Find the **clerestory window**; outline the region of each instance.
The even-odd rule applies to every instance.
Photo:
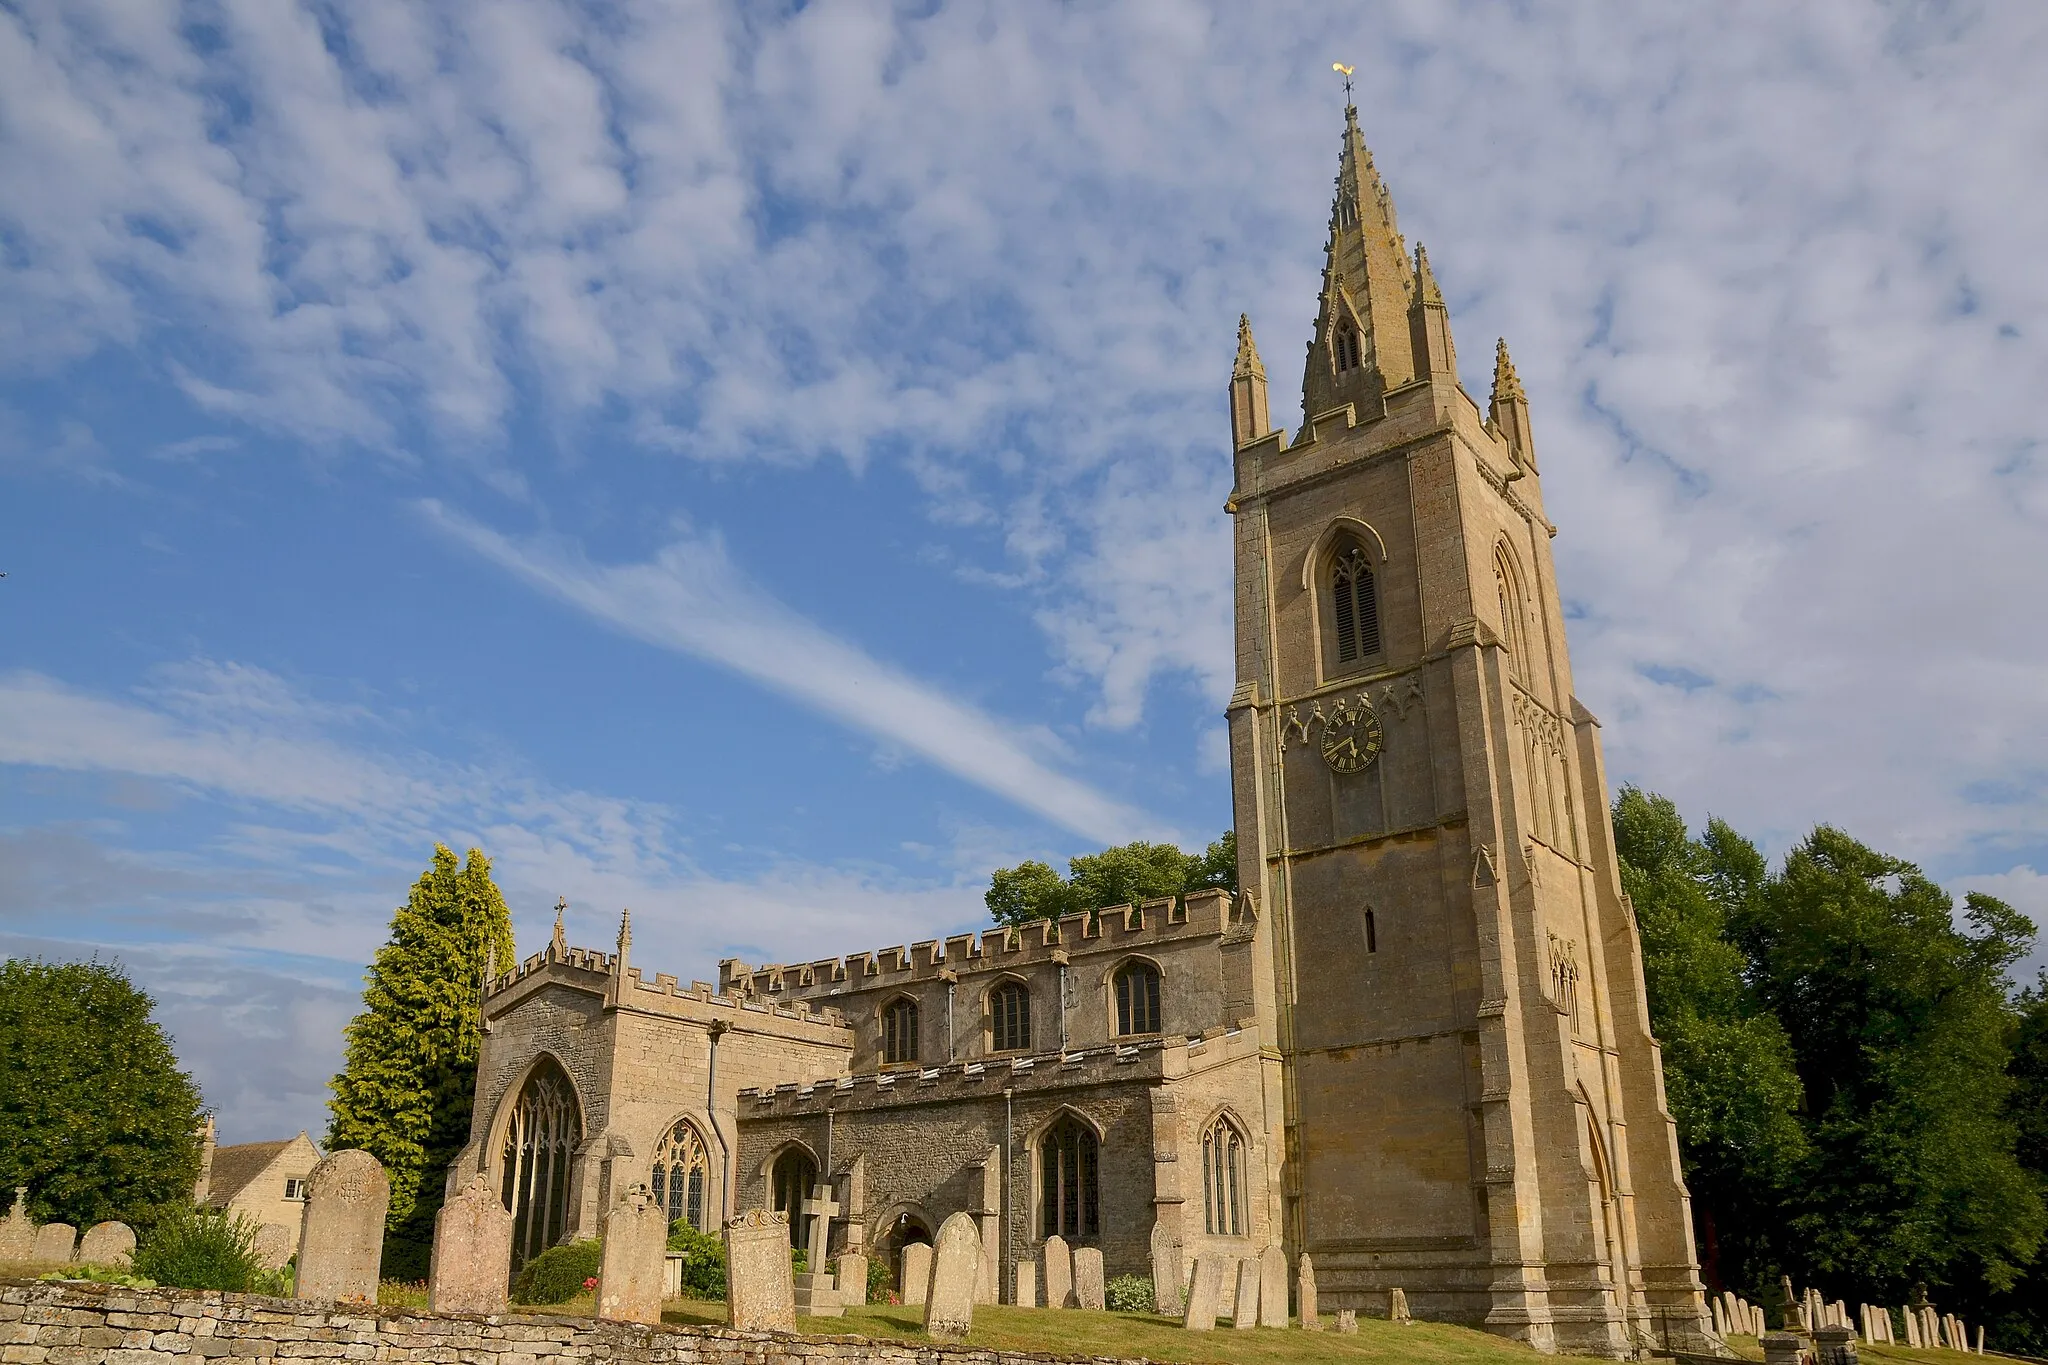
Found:
[[[1338,665],[1343,666],[1361,662],[1380,652],[1382,645],[1375,576],[1366,549],[1354,542],[1341,549],[1334,562],[1331,577],[1335,656]]]
[[[1161,1032],[1161,978],[1157,968],[1146,962],[1133,962],[1119,969],[1113,979],[1117,1018],[1118,1035],[1148,1034]]]
[[[899,999],[885,1008],[882,1018],[883,1050],[884,1061],[889,1064],[912,1062],[919,1059],[919,1009],[915,1000]]]
[[[1010,982],[997,987],[990,995],[992,1045],[994,1051],[1024,1051],[1031,1047],[1031,1026],[1030,993],[1022,983]]]

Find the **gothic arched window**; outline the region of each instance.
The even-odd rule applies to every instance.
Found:
[[[792,1246],[805,1246],[802,1206],[817,1182],[817,1166],[802,1148],[791,1147],[777,1158],[772,1168],[770,1183],[773,1210],[787,1213]]]
[[[1099,1146],[1094,1132],[1072,1114],[1066,1114],[1050,1128],[1040,1142],[1041,1182],[1041,1236],[1059,1235],[1070,1240],[1100,1235],[1098,1186]]]
[[[992,1050],[997,1051],[1027,1051],[1031,1045],[1030,991],[1021,983],[1013,981],[998,986],[989,996]]]
[[[1205,1232],[1214,1235],[1242,1236],[1246,1231],[1244,1176],[1246,1144],[1240,1130],[1226,1118],[1220,1118],[1204,1133],[1202,1146],[1204,1186]]]
[[[1340,374],[1360,366],[1362,354],[1361,340],[1356,329],[1347,322],[1339,326],[1335,333],[1333,350],[1336,371]]]
[[[557,1243],[566,1232],[571,1158],[582,1136],[580,1113],[573,1088],[564,1070],[551,1058],[543,1057],[529,1076],[514,1105],[501,1154],[503,1203],[514,1215],[512,1258],[514,1268]]]
[[[1521,593],[1514,566],[1505,545],[1497,546],[1494,561],[1499,610],[1502,622],[1503,642],[1508,650],[1510,671],[1526,681],[1530,675],[1528,655],[1526,649],[1526,621]]]
[[[913,1062],[919,1059],[919,1009],[916,1001],[906,998],[894,1001],[883,1010],[882,1021],[883,1060],[891,1064]]]
[[[651,1190],[656,1202],[663,1205],[669,1222],[686,1221],[693,1228],[704,1232],[705,1197],[708,1180],[708,1162],[706,1145],[693,1125],[686,1120],[677,1123],[662,1140],[656,1151],[651,1180]]]
[[[1355,664],[1379,653],[1382,645],[1375,578],[1368,553],[1363,546],[1354,541],[1341,546],[1333,564],[1331,578],[1335,657],[1338,665]]]
[[[1157,1033],[1161,1031],[1161,980],[1159,970],[1150,963],[1140,961],[1127,964],[1118,970],[1113,978],[1118,1035]]]

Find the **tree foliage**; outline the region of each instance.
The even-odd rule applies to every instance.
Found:
[[[392,1186],[384,1257],[387,1274],[404,1279],[425,1277],[431,1253],[433,1219],[442,1202],[445,1168],[468,1139],[480,1037],[480,996],[485,965],[492,957],[503,971],[515,961],[509,915],[483,854],[472,848],[460,868],[449,848],[437,844],[432,862],[393,917],[388,939],[367,972],[363,1011],[347,1026],[344,1069],[333,1081],[328,1149],[361,1148],[382,1161]]]
[[[165,1208],[189,1202],[200,1162],[201,1096],[153,1016],[154,1002],[115,966],[98,962],[56,963],[16,959],[0,964],[0,1145],[0,1190],[27,1185],[32,1215],[81,1227],[116,1218],[147,1228]]]
[[[1238,887],[1235,831],[1228,831],[1199,854],[1189,855],[1173,844],[1137,842],[1071,858],[1065,878],[1046,863],[1033,860],[995,871],[985,900],[995,923],[1012,927],[1033,921],[1217,887],[1233,891]]]

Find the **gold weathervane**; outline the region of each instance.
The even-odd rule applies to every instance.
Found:
[[[1333,62],[1332,69],[1344,77],[1344,87],[1348,106],[1352,101],[1352,79],[1355,67],[1339,62]]]

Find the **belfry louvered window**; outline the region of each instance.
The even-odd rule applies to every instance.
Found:
[[[1334,336],[1333,352],[1336,371],[1343,373],[1355,368],[1361,363],[1362,350],[1359,335],[1354,328],[1347,324],[1338,328]]]
[[[997,987],[989,996],[991,1023],[992,1045],[994,1051],[1024,1051],[1031,1047],[1030,993],[1024,985],[1013,981]]]
[[[1355,663],[1381,652],[1381,635],[1375,578],[1364,548],[1354,543],[1337,555],[1332,574],[1333,616],[1336,662],[1341,665]]]

